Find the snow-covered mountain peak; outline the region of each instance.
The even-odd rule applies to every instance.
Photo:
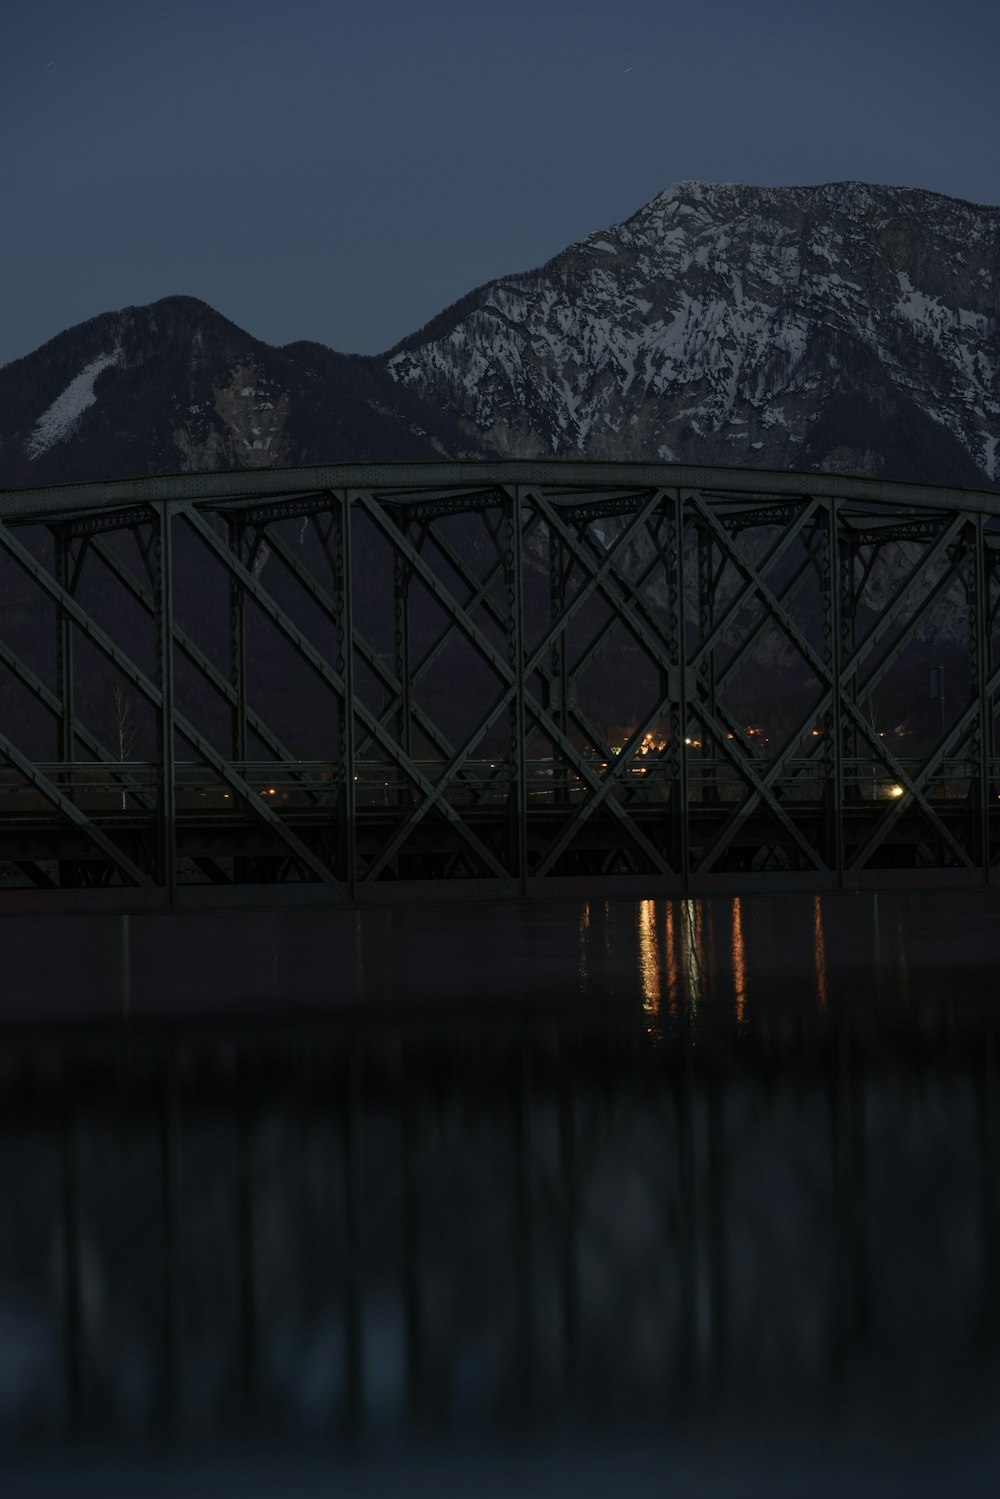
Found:
[[[653,457],[883,471],[889,452],[927,472],[925,451],[943,446],[964,482],[1000,478],[996,438],[1000,416],[997,277],[1000,213],[920,191],[846,182],[815,188],[758,188],[732,184],[677,182],[622,223],[584,238],[539,270],[490,283],[388,357],[394,379],[455,414],[473,436],[527,457],[562,453],[614,458]],[[851,430],[835,412],[856,408]]]

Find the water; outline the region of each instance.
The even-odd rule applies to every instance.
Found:
[[[956,893],[272,913],[5,920],[4,1043],[0,1056],[0,1435],[8,1492],[237,1493],[320,1492],[527,1491],[736,1493],[939,1492],[945,1483],[993,1493],[1000,1470],[1000,1100],[997,1087],[996,898]]]

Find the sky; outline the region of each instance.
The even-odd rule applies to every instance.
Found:
[[[63,329],[105,311],[174,294],[196,295],[267,343],[313,338],[345,352],[385,350],[467,291],[498,275],[537,266],[582,236],[623,220],[673,182],[684,178],[785,186],[854,179],[926,188],[981,203],[1000,203],[1000,110],[996,85],[1000,7],[985,0],[723,0],[702,4],[669,0],[352,0],[34,0],[4,8],[0,62],[0,364],[26,354]]]

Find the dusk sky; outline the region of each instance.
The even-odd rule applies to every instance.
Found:
[[[669,0],[506,0],[502,6],[467,0],[283,0],[91,0],[34,0],[5,10],[0,80],[2,166],[0,364],[24,354],[63,329],[101,312],[179,292],[200,297],[257,336],[276,344],[311,337],[344,351],[376,352],[389,346],[474,286],[505,272],[531,268],[586,234],[627,217],[674,180],[691,178],[786,186],[849,179],[923,187],[982,203],[1000,203],[996,69],[1000,46],[1000,7],[977,0],[837,0],[719,0],[703,7]]]

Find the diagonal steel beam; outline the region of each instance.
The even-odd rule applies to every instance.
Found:
[[[734,548],[727,533],[698,495],[692,495],[690,499],[709,530],[715,537],[719,545],[727,551],[734,564],[753,585],[761,600],[821,682],[830,685],[830,671],[780,602],[772,589],[755,566]]]
[[[900,581],[893,594],[863,637],[857,640],[847,663],[838,663],[841,683],[852,680],[860,669],[865,659],[891,629],[898,627],[898,614],[925,572],[934,566],[967,522],[960,515],[954,523],[938,533],[931,548],[915,562],[909,573]],[[857,685],[855,692],[859,698],[870,697],[918,630],[924,618],[945,591],[952,586],[957,570],[955,563],[949,560],[949,566],[919,603],[871,674]],[[805,758],[810,760],[821,747],[811,745]]]
[[[300,564],[282,539],[262,528],[261,534],[266,543],[294,578],[333,621],[337,619],[337,605],[335,600],[312,574]],[[352,646],[358,649],[364,658],[386,684],[394,684],[398,693],[398,683],[357,630],[352,628],[350,632]],[[419,726],[439,748],[450,750],[433,721],[420,709],[415,716]],[[465,823],[456,814],[451,820],[461,827],[466,834],[474,839],[478,850],[487,848],[468,829]],[[384,725],[385,719],[393,717],[391,709],[379,714],[379,722]],[[507,873],[494,860],[494,872],[503,876]],[[367,744],[377,737],[369,731]],[[400,751],[406,758],[410,758],[400,745]],[[386,729],[385,739],[391,742]],[[355,702],[355,713],[359,707]]]
[[[346,700],[345,684],[341,676],[303,634],[253,574],[232,553],[192,506],[184,505],[179,509],[195,532],[237,578],[301,656],[342,700]],[[425,795],[433,795],[434,787],[412,759],[406,755],[371,712],[355,699],[354,715]],[[497,864],[491,852],[451,806],[444,802],[445,814],[479,856],[490,866]],[[351,723],[350,732],[353,737],[354,727]]]
[[[609,763],[614,759],[613,753],[602,735],[576,702],[568,711],[576,725],[601,753],[603,758]],[[445,540],[428,529],[428,537],[466,584],[471,587],[474,579],[464,561]],[[484,598],[484,606],[499,625],[505,626],[504,614],[490,598]],[[537,512],[531,514],[524,533],[524,539],[541,520]],[[546,681],[551,681],[547,664],[543,659],[535,669],[543,674]],[[575,667],[567,673],[567,682],[575,682],[575,673],[583,667]],[[603,627],[605,631],[615,628],[619,622],[613,618]],[[557,625],[561,619],[561,614],[552,624]],[[451,632],[458,627],[451,625]]]
[[[429,646],[411,673],[411,694],[436,661],[451,639],[459,632],[459,626],[450,618],[443,630]],[[484,580],[469,579],[470,594],[463,606],[469,613],[483,602],[502,623],[502,618],[489,598],[488,592],[502,574],[503,564],[498,560]],[[447,755],[452,754],[447,740],[436,727],[430,739]],[[396,705],[392,703],[379,711],[379,718],[384,726],[392,716]],[[358,747],[357,756],[362,756],[373,740],[369,735]],[[330,553],[320,532],[320,540],[330,561]],[[525,532],[530,532],[536,518],[532,517]],[[392,689],[397,699],[399,685]],[[488,531],[495,542],[495,537],[486,522]],[[425,534],[430,534],[429,526],[425,525]],[[439,540],[435,534],[433,538],[436,546]],[[428,717],[427,724],[433,723]],[[484,521],[486,512],[482,512]]]
[[[772,592],[747,559],[734,555],[733,559],[746,576],[752,576],[762,599],[810,665],[821,684],[825,683],[828,690],[819,708],[814,708],[812,712],[824,712],[832,689],[831,675]],[[889,765],[900,780],[913,794],[959,857],[967,863],[966,854],[919,790],[884,742],[880,741],[852,700],[844,700],[841,690],[841,702],[864,736]],[[723,547],[727,545],[726,538],[714,518],[708,514],[698,496],[693,496],[694,502]],[[847,675],[840,675],[842,685]]]
[[[176,645],[206,679],[225,699],[230,706],[236,707],[239,700],[237,690],[200,649],[183,628],[174,621],[173,635]],[[90,545],[94,552],[152,618],[155,614],[155,603],[151,592],[114,553],[96,538],[91,538]],[[287,763],[293,771],[297,760],[262,719],[247,706],[247,722],[257,736],[268,748],[277,760]]]
[[[975,698],[947,732],[912,780],[908,782],[908,788],[918,794],[945,760],[961,745],[978,713],[985,710],[990,699],[1000,686],[1000,666],[985,679],[983,699]],[[850,870],[860,869],[879,845],[906,809],[904,796],[895,801],[888,807],[866,843],[849,866]],[[969,867],[975,867],[973,862],[957,844],[932,810],[931,819],[948,836],[948,840]],[[925,810],[927,805],[922,796],[919,803]],[[904,785],[903,778],[899,777],[900,783]]]
[[[524,668],[526,677],[536,670],[545,671],[545,655],[559,635],[563,633],[598,587],[605,572],[611,567],[617,554],[643,525],[662,497],[657,493],[637,510],[629,524],[615,539],[601,564],[587,569],[591,576],[563,609],[534,647],[530,664]],[[469,582],[467,571],[461,558],[455,558],[453,565],[463,581]],[[584,720],[581,727],[593,738],[592,726]],[[537,514],[525,529],[526,535],[537,518]],[[437,546],[439,538],[433,538]]]
[[[897,614],[925,570],[934,566],[965,524],[965,518],[960,516],[937,537],[933,546],[915,565],[899,584],[888,602],[865,635],[856,642],[847,662],[840,664],[840,683],[852,680],[861,667],[865,659],[888,631],[898,625]],[[952,562],[923,598],[873,672],[858,685],[856,692],[859,697],[870,696],[919,628],[924,618],[940,597],[953,583],[956,569]],[[815,708],[816,717],[829,710],[832,699],[828,693]],[[821,746],[807,745],[806,760],[819,753]],[[793,741],[789,738],[781,756],[786,759]]]
[[[858,709],[845,703],[841,692],[841,710],[854,717],[863,734],[884,765],[909,792],[961,861],[968,863],[967,857],[930,802],[923,796],[920,781],[914,782]],[[808,733],[810,725],[830,709],[834,693],[831,686],[809,710],[800,727],[788,738],[780,753],[773,759],[759,782],[766,786],[773,784]],[[753,812],[759,798],[755,788],[734,811],[700,866],[703,873],[719,857],[734,835],[740,820]],[[858,643],[841,670],[840,681],[849,680],[871,648],[872,637],[880,638],[890,626],[884,614],[870,632]],[[894,648],[902,648],[942,590],[951,585],[953,563],[924,599]],[[950,542],[956,526],[964,526],[964,518],[959,518],[952,527],[947,528],[926,560],[928,566]],[[915,583],[923,569],[919,562],[894,595],[894,601],[900,599]],[[881,662],[862,690],[867,690],[870,682],[879,680],[890,665]]]
[[[711,725],[720,748],[730,760],[740,777],[752,787],[751,793],[734,810],[709,850],[704,854],[696,872],[707,873],[731,841],[740,822],[754,810],[759,801],[763,801],[773,815],[817,869],[826,870],[828,866],[772,792],[771,787],[780,770],[777,762],[761,775],[754,770],[752,761],[741,755],[735,743],[728,738],[724,718],[720,720],[705,703],[695,705],[696,716]]]
[[[646,614],[650,625],[645,624],[639,612],[646,613],[642,601],[635,597],[629,584],[621,578],[613,564],[622,539],[630,536],[638,521],[643,523],[667,497],[665,491],[656,489],[648,502],[616,540],[614,545],[599,565],[590,551],[586,549],[538,489],[531,489],[531,496],[550,526],[561,536],[570,552],[590,578],[591,590],[598,587],[632,632],[638,644],[648,652],[656,665],[665,668],[670,665],[668,645],[659,624]]]
[[[644,647],[662,671],[671,665],[671,649],[658,621],[654,619],[629,582],[616,567],[612,558],[605,574],[599,581],[602,591],[612,606],[628,624],[639,644]],[[539,496],[537,500],[550,521],[563,535],[570,550],[585,569],[594,574],[595,560],[553,515],[551,508]],[[773,809],[780,820],[787,822],[786,816],[775,801]],[[797,841],[802,840],[798,830],[789,822],[789,831]],[[733,732],[742,740],[742,730],[733,723]],[[659,491],[656,498],[662,502],[665,492]],[[683,556],[677,565],[683,567]]]
[[[945,529],[938,542],[918,564],[910,578],[894,594],[852,655],[846,671],[852,679],[864,659],[896,623],[895,616],[923,573],[936,564],[940,556],[953,542],[956,534],[964,524],[964,518],[959,518],[953,525]],[[933,583],[883,658],[868,677],[858,683],[858,696],[868,696],[881,681],[901,651],[909,642],[932,607],[953,584],[958,573],[956,564],[952,560],[939,579]]]
[[[74,734],[113,779],[115,783],[148,810],[153,804],[145,788],[131,776],[127,770],[115,769],[121,762],[116,761],[112,751],[106,748],[86,726],[77,721]],[[4,641],[0,638],[0,659],[8,668],[54,716],[58,717],[62,711],[62,700],[7,645]]]
[[[503,612],[493,600],[483,595],[484,589],[477,589],[477,582],[464,561],[446,541],[428,527],[426,533],[428,538],[462,580],[476,594],[475,603],[482,601],[484,607],[502,628],[506,625]],[[604,759],[610,762],[615,757],[602,736],[577,703],[569,711],[576,724],[601,752]],[[523,541],[540,522],[541,516],[532,512],[524,529]],[[550,681],[547,664],[542,660],[536,669]],[[574,682],[576,672],[583,667],[578,665],[568,672],[567,681]],[[495,579],[501,570],[498,566],[487,581],[486,587]],[[452,622],[446,633],[449,637],[459,628]],[[610,619],[603,628],[616,627],[619,621]],[[465,607],[470,612],[473,605],[467,600]],[[422,665],[415,677],[415,682],[424,669]]]
[[[740,670],[743,664],[771,623],[769,615],[765,612],[749,632],[737,645],[717,678],[716,691],[721,694]],[[778,597],[783,606],[789,607],[816,566],[816,555],[811,553],[802,560],[799,566],[778,592]]]
[[[498,560],[484,580],[474,580],[469,574],[466,579],[471,593],[463,606],[468,614],[481,605],[491,613],[498,624],[505,627],[504,615],[493,603],[488,592],[503,575],[503,561]],[[451,618],[438,637],[429,647],[414,670],[413,681],[415,687],[437,659],[461,627]],[[537,517],[530,516],[523,533],[525,540],[537,523]],[[425,528],[426,532],[437,546],[439,539]],[[496,542],[493,532],[487,527],[492,538]]]
[[[615,539],[615,543],[599,561],[596,546],[590,552],[582,545],[538,491],[533,490],[533,498],[552,529],[562,536],[571,554],[589,577],[589,585],[577,596],[583,600],[598,587],[612,607],[612,619],[608,623],[608,634],[621,623],[627,624],[637,642],[647,653],[662,673],[671,664],[671,644],[639,595],[637,587],[626,579],[616,565],[615,557],[637,529],[647,524],[653,512],[662,507],[667,497],[663,490],[656,491],[638,511],[629,526]],[[606,638],[602,629],[573,667],[570,676],[572,680],[590,654]],[[587,722],[582,722],[583,731],[593,738],[593,729]],[[647,568],[642,575],[643,584],[651,569]],[[614,758],[606,745],[608,762]],[[580,722],[580,714],[574,710],[574,717]],[[564,619],[558,622],[564,628]]]
[[[157,710],[162,710],[163,699],[160,690],[132,660],[12,534],[4,523],[0,522],[0,544],[37,583],[66,611],[81,630]],[[301,860],[324,882],[332,882],[334,877],[275,812],[266,806],[247,783],[184,716],[175,710],[173,717],[177,729],[226,783],[253,809],[255,815],[275,831]]]
[[[518,692],[518,677],[454,597],[450,590],[433,572],[407,538],[389,529],[392,524],[372,496],[359,491],[359,499],[380,529],[404,552],[422,582],[478,648],[486,661],[507,685],[507,690],[444,771],[427,805],[413,809],[404,826],[411,827],[440,799],[456,768],[487,732]],[[524,706],[550,739],[560,746],[564,755],[594,792],[599,788],[600,781],[545,709],[524,688]],[[608,804],[634,839],[644,845],[654,861],[661,859],[658,852],[619,804],[613,800]],[[581,608],[603,576],[604,568],[589,567],[593,577],[578,593],[565,613],[571,617]],[[551,638],[546,634],[523,667],[523,682],[527,681],[549,648]],[[607,560],[609,567],[617,547],[628,536],[626,531],[619,537]]]
[[[336,618],[336,603],[333,597],[314,576],[294,555],[283,539],[275,536],[264,526],[259,533],[267,547],[333,622]],[[397,699],[401,694],[401,683],[355,627],[353,634],[354,644],[365,661]],[[435,724],[418,704],[413,704],[413,715],[417,725],[431,742],[443,753],[451,754],[450,745]],[[378,712],[383,724],[393,717],[396,707],[395,702]],[[367,744],[363,743],[356,752],[356,758],[362,758]]]
[[[698,645],[689,662],[689,669],[697,671],[709,654],[722,638],[729,626],[757,592],[757,584],[752,580],[748,580],[743,590],[724,607],[724,612],[714,624],[710,632]],[[819,502],[811,499],[808,504],[798,512],[796,519],[790,528],[777,538],[769,552],[756,565],[757,574],[763,579],[770,570],[778,564],[816,512]]]
[[[780,604],[769,587],[749,562],[729,549],[735,562],[745,575],[753,578],[762,599],[828,691],[832,693],[832,679],[827,668]],[[911,792],[930,818],[939,826],[942,835],[963,862],[969,863],[966,855],[903,768],[884,744],[877,736],[849,697],[842,703],[848,714],[905,787]],[[692,500],[721,545],[728,548],[728,542],[724,530],[707,510],[698,496],[692,496]]]
[[[640,724],[623,747],[621,753],[603,778],[599,789],[575,810],[545,853],[531,876],[532,883],[542,879],[579,831],[600,807],[617,783],[623,779],[627,770],[633,768],[634,756],[645,734],[645,724]],[[661,874],[675,873],[657,849],[654,863]],[[668,694],[656,707],[654,721],[664,712],[672,700]],[[654,846],[645,838],[642,845],[647,851]]]
[[[724,612],[694,652],[688,667],[696,672],[723,637],[727,629],[758,591],[756,583],[748,581],[743,590],[724,607]],[[762,580],[777,565],[816,513],[820,501],[812,501],[800,513],[790,529],[778,538],[770,552],[755,565]],[[777,596],[783,603],[789,593],[787,585]],[[815,559],[810,558],[801,565],[807,573]],[[747,644],[738,647],[738,656],[741,660],[747,650]],[[769,624],[767,616],[759,625],[762,630]],[[727,670],[732,669],[733,662],[727,663]]]
[[[566,604],[550,623],[550,630],[541,643],[547,648],[553,645],[595,590],[596,584],[591,580],[583,591],[574,596],[571,613]],[[611,748],[577,703],[569,711],[577,725],[610,763],[614,758]],[[613,614],[601,628],[585,653],[568,672],[566,679],[572,683],[589,662],[602,642],[621,623]],[[644,505],[640,514],[637,501],[632,508],[633,520],[614,541],[607,558],[612,559],[642,526],[644,518],[648,521],[649,505]],[[471,585],[472,579],[465,562],[434,534],[430,538],[441,551],[462,580]],[[486,606],[498,624],[504,625],[503,615],[492,601],[486,601]],[[534,668],[550,681],[547,663],[543,656]],[[541,518],[540,512],[535,512],[530,517],[525,532],[525,538]],[[655,557],[642,576],[643,583],[660,560]]]
[[[0,752],[39,792],[112,861],[114,865],[136,885],[145,889],[155,889],[154,881],[128,857],[102,829],[82,812],[30,759],[22,754],[8,737],[0,731]]]

